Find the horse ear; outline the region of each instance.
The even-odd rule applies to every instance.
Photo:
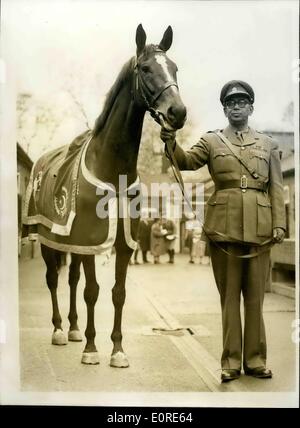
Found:
[[[165,32],[161,41],[159,44],[159,48],[166,52],[170,47],[172,45],[173,37],[173,31],[171,26],[168,26],[168,27]]]
[[[146,34],[142,26],[142,24],[139,24],[136,31],[136,38],[137,52],[137,56],[139,56],[143,50],[145,46],[146,38]]]

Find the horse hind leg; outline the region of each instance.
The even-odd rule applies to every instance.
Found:
[[[62,320],[60,315],[57,297],[58,275],[59,266],[58,266],[56,250],[50,248],[44,245],[41,245],[41,252],[47,268],[46,277],[47,285],[51,294],[52,306],[52,322],[54,326],[54,331],[52,335],[52,345],[66,345],[67,341],[66,337],[63,332],[62,327]]]
[[[84,291],[84,297],[87,307],[87,326],[85,332],[87,342],[83,353],[81,362],[85,364],[99,364],[99,356],[94,341],[96,334],[94,323],[94,308],[98,297],[99,291],[99,286],[96,280],[95,267],[95,256],[90,255],[88,256],[83,256],[82,260],[83,264],[86,281],[86,285]]]
[[[77,286],[80,278],[80,274],[81,256],[76,254],[71,254],[71,263],[69,269],[69,276],[70,298],[70,307],[68,317],[70,324],[70,328],[68,334],[68,340],[71,341],[78,342],[82,341],[82,337],[77,323],[78,319],[76,303],[76,296]]]
[[[125,368],[129,366],[129,362],[127,357],[123,350],[122,343],[122,315],[123,307],[125,302],[126,294],[125,286],[127,270],[128,264],[133,251],[129,249],[125,250],[116,250],[116,260],[115,277],[116,281],[114,286],[112,290],[112,298],[115,310],[113,330],[111,335],[111,339],[113,343],[113,349],[110,362],[111,367],[121,368]]]

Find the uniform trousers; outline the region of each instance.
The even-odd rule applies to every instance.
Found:
[[[221,359],[221,368],[226,369],[241,369],[242,363],[245,370],[266,366],[267,347],[263,315],[263,305],[266,283],[269,277],[270,269],[270,250],[263,252],[257,256],[249,259],[242,259],[232,256],[228,256],[215,245],[211,243],[210,247],[213,270],[215,279],[220,296],[222,313],[223,341],[223,351]],[[217,244],[232,254],[241,255],[261,251],[264,247],[221,242]],[[243,295],[244,305],[244,336],[242,332],[241,309],[240,305],[241,295]]]

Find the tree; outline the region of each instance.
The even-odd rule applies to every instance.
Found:
[[[51,102],[44,100],[39,100],[30,93],[20,93],[17,97],[17,129],[18,133],[17,138],[19,142],[27,153],[31,156],[36,152],[40,152],[41,153],[50,148],[55,135],[63,120],[64,116]]]
[[[142,174],[150,174],[148,173],[156,174],[161,173],[162,169],[162,157],[161,152],[156,150],[156,142],[161,140],[159,137],[160,129],[159,125],[155,123],[149,114],[146,114],[145,116],[142,135],[137,167],[138,167],[138,171]]]
[[[138,171],[145,174],[156,174],[169,172],[170,164],[164,153],[164,144],[160,138],[160,126],[153,120],[149,114],[146,114],[144,122],[141,144],[138,161]],[[181,146],[186,149],[191,145],[193,129],[193,126],[191,122],[187,122],[183,128],[176,133],[176,139]]]
[[[101,82],[99,73],[94,74],[93,69],[85,69],[81,64],[73,63],[69,67],[72,71],[67,75],[62,87],[62,90],[67,94],[72,105],[72,112],[78,121],[79,120],[86,129],[91,129],[94,125],[93,121],[95,118],[94,116],[99,114],[98,107],[98,101],[95,97],[95,94],[101,93]]]

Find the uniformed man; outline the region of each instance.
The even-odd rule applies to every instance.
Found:
[[[280,158],[277,144],[268,136],[249,127],[248,118],[253,112],[254,92],[251,86],[244,81],[234,80],[225,84],[221,91],[220,100],[229,123],[225,129],[206,133],[190,150],[184,151],[176,142],[174,133],[163,129],[160,136],[164,142],[168,141],[181,170],[195,170],[207,164],[212,178],[215,184],[215,191],[207,202],[207,209],[204,226],[205,235],[210,243],[210,247],[213,270],[221,301],[223,333],[223,351],[221,359],[221,381],[225,382],[238,378],[243,364],[245,374],[260,378],[272,378],[272,371],[266,367],[267,348],[263,315],[263,301],[270,263],[270,241],[282,243],[285,233],[285,212]],[[243,294],[245,322],[243,340],[240,310],[240,298]]]

